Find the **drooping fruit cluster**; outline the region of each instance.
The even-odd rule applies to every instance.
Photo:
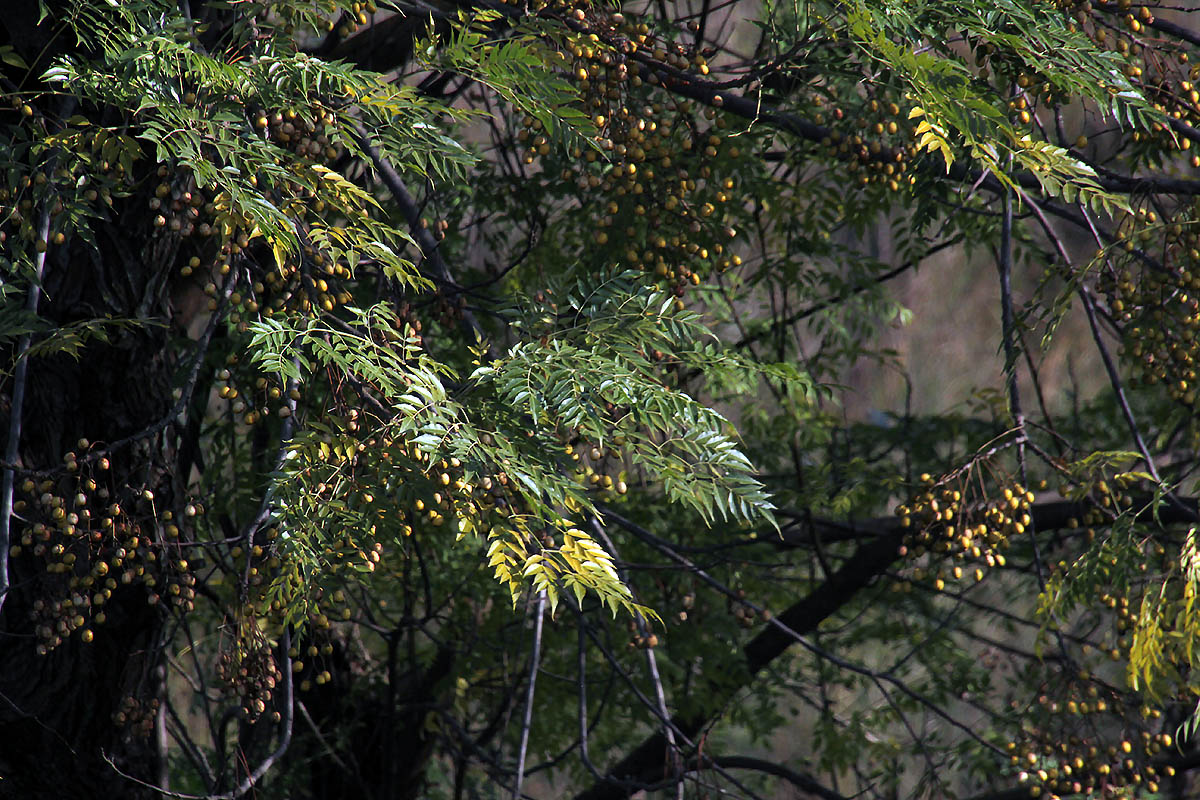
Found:
[[[592,230],[592,241],[579,243],[584,247],[600,245],[601,260],[644,269],[658,280],[670,282],[679,296],[709,270],[740,265],[741,258],[727,251],[733,231],[723,219],[723,204],[738,200],[736,163],[744,156],[741,147],[723,133],[729,122],[713,108],[703,109],[693,102],[653,88],[641,78],[647,69],[632,56],[646,52],[668,64],[708,71],[704,56],[678,44],[655,38],[646,24],[627,20],[623,14],[576,9],[564,13],[573,30],[565,51],[559,53],[565,74],[579,86],[584,110],[596,133],[590,141],[577,143],[567,154],[559,153],[541,121],[527,116],[516,134],[527,164],[541,163],[549,174],[593,198],[576,212],[581,230]],[[631,246],[635,242],[646,242],[646,249]]]
[[[276,661],[272,645],[260,628],[255,616],[251,613],[244,616],[236,626],[237,635],[217,659],[217,672],[228,690],[240,696],[242,705],[241,712],[248,719],[253,720],[263,715],[271,704],[276,687],[283,682],[284,677]],[[280,717],[279,711],[272,711],[271,716],[276,722]]]
[[[1144,730],[1113,741],[1096,733],[1097,727],[1120,724],[1120,714],[1111,714],[1111,706],[1101,697],[1086,695],[1087,699],[1056,701],[1043,695],[1037,700],[1049,717],[1047,727],[1029,727],[1020,741],[1009,743],[1010,760],[1020,782],[1028,785],[1031,797],[1057,797],[1077,795],[1127,798],[1159,792],[1162,784],[1176,774],[1176,769],[1163,756],[1170,753],[1174,738],[1168,733],[1153,734]],[[1067,730],[1077,730],[1079,734],[1064,736],[1064,725]],[[1109,718],[1101,722],[1093,718],[1099,714]],[[1086,718],[1092,718],[1092,727],[1083,723]],[[1088,690],[1095,691],[1095,685],[1089,685]]]
[[[326,635],[317,630],[309,639],[309,643],[304,647],[294,647],[288,652],[292,659],[292,668],[298,682],[297,688],[302,692],[311,692],[314,686],[324,686],[332,681],[333,675],[327,663],[335,653],[335,643]]]
[[[568,443],[565,447],[566,452],[573,462],[579,465],[575,471],[576,478],[592,487],[601,494],[602,499],[610,499],[612,494],[623,495],[627,493],[628,488],[622,468],[624,464],[621,458],[621,447],[625,442],[624,437],[616,436],[608,447],[583,442],[576,444]]]
[[[79,441],[80,454],[67,453],[62,471],[39,481],[29,478],[19,484],[14,510],[25,523],[9,552],[12,557],[42,561],[47,591],[30,606],[41,653],[61,645],[70,635],[78,633],[82,641],[90,642],[107,618],[105,607],[120,586],[140,586],[146,590],[146,601],[154,605],[165,599],[171,608],[185,613],[193,608],[196,579],[194,568],[187,558],[174,511],[156,512],[154,494],[148,489],[137,491],[127,486],[112,491],[109,458],[84,439]],[[203,510],[197,504],[187,503],[181,511],[184,518],[192,518]]]
[[[1124,245],[1106,253],[1110,265],[1099,274],[1098,288],[1104,293],[1111,313],[1124,327],[1125,338],[1122,354],[1133,367],[1136,380],[1145,385],[1164,387],[1172,399],[1189,407],[1197,405],[1197,367],[1200,360],[1200,225],[1181,214],[1183,221],[1162,222],[1153,211],[1142,208],[1119,233]],[[1158,242],[1153,253],[1141,251],[1153,240]]]
[[[949,583],[962,580],[969,575],[976,581],[982,580],[987,569],[1006,566],[1006,559],[1002,551],[1008,549],[1011,539],[1024,533],[1031,523],[1030,512],[1034,497],[1033,492],[1016,482],[1003,486],[994,497],[964,498],[964,490],[968,484],[959,480],[960,474],[937,481],[929,474],[920,476],[924,487],[896,509],[903,526],[913,531],[905,535],[902,553],[913,563],[912,580],[932,579],[935,590],[944,591]],[[959,563],[947,564],[948,559]]]
[[[141,738],[148,737],[153,731],[160,704],[159,698],[155,697],[143,700],[133,696],[124,696],[112,717],[113,723],[124,730],[126,735],[133,738]]]

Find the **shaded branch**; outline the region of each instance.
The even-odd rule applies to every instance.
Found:
[[[823,785],[810,775],[791,769],[780,764],[762,759],[746,756],[722,756],[712,757],[700,756],[688,763],[690,768],[699,770],[714,766],[730,769],[743,769],[752,770],[784,779],[805,793],[828,800],[848,800],[843,795]]]
[[[714,697],[709,708],[720,709],[723,697],[729,697],[743,688],[761,671],[798,641],[798,637],[814,632],[822,622],[844,607],[902,557],[900,548],[907,530],[896,517],[862,522],[862,529],[874,531],[875,537],[859,546],[825,582],[774,618],[771,623],[742,648],[747,669],[743,682],[722,687],[720,697]],[[661,732],[648,737],[610,769],[604,779],[575,796],[575,800],[616,800],[629,797],[637,790],[638,782],[661,775],[669,756],[668,742]],[[1065,501],[1035,505],[1029,512],[1036,530],[1044,532],[1068,527],[1071,520],[1079,520],[1092,505],[1084,503]],[[1189,498],[1178,504],[1165,504],[1156,511],[1148,506],[1137,513],[1138,520],[1156,519],[1162,524],[1197,521],[1197,499]],[[674,729],[691,738],[713,720],[714,711],[675,721]]]
[[[630,57],[648,68],[654,77],[652,82],[675,94],[721,109],[740,117],[785,131],[816,144],[840,141],[840,132],[790,113],[781,111],[759,99],[727,91],[692,74],[662,64],[643,52],[638,52]],[[1132,177],[1109,175],[1096,178],[1096,183],[1104,189],[1126,193],[1200,195],[1200,181],[1174,178],[1162,175]],[[951,166],[945,175],[950,179],[974,184],[983,181],[988,190],[998,194],[1004,188],[1001,184],[985,172],[973,168],[969,162],[958,161]],[[1041,182],[1031,172],[1020,172],[1010,175],[1014,182],[1024,188],[1041,190]],[[883,146],[878,153],[869,155],[870,160],[881,162],[895,161],[896,151]],[[1190,138],[1200,133],[1191,128],[1191,132],[1179,131]]]
[[[9,592],[8,564],[15,475],[14,463],[18,460],[29,358],[25,357],[32,343],[32,334],[26,333],[19,338],[16,349],[17,362],[13,375],[13,388],[10,401],[8,434],[4,454],[5,467],[0,485],[0,611]],[[41,285],[47,250],[36,253],[34,261],[34,274],[26,299],[25,310],[35,315],[41,294]],[[46,202],[42,210],[38,225],[38,241],[47,242],[51,215],[51,204]]]
[[[440,252],[438,243],[428,229],[422,225],[420,207],[408,190],[398,172],[371,141],[366,131],[360,125],[356,131],[361,145],[370,157],[377,172],[399,207],[409,226],[410,233],[417,242],[423,261],[429,265],[436,277],[449,291],[452,299],[456,299],[463,291],[462,287],[456,282]],[[464,328],[480,342],[485,338],[482,327],[469,309],[461,309]]]

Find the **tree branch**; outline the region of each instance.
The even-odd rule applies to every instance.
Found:
[[[457,283],[441,255],[439,246],[428,229],[422,225],[420,208],[408,190],[398,172],[371,141],[367,131],[360,126],[356,130],[360,144],[371,159],[376,170],[406,219],[411,234],[417,242],[423,261],[429,264],[438,281],[450,290],[452,300],[459,297],[464,289]],[[470,309],[461,309],[464,328],[480,342],[485,338],[483,329]]]
[[[0,610],[2,610],[9,588],[8,567],[15,473],[14,468],[18,458],[29,359],[26,356],[32,342],[32,334],[26,333],[18,341],[16,351],[16,363],[10,406],[9,430],[4,453],[5,466],[0,484]],[[34,276],[31,282],[26,299],[25,310],[36,315],[41,292],[41,283],[48,249],[44,249],[34,257]],[[51,203],[45,202],[38,224],[38,241],[48,243]]]
[[[649,55],[640,51],[630,57],[646,66],[655,77],[655,82],[668,91],[726,111],[749,120],[766,124],[817,144],[840,140],[838,132],[790,113],[780,111],[757,98],[751,98],[724,90],[691,74],[657,62]],[[1162,175],[1131,177],[1111,175],[1097,178],[1097,184],[1109,191],[1148,194],[1158,193],[1192,195],[1200,194],[1200,181],[1174,178]],[[987,177],[987,173],[973,168],[968,162],[958,161],[951,166],[946,176],[952,179],[972,183]],[[1011,176],[1020,187],[1041,190],[1041,182],[1030,172],[1018,172]],[[889,148],[881,148],[880,153],[869,156],[872,161],[892,161],[896,153]],[[988,185],[991,191],[1002,189],[998,181],[994,181],[995,186]],[[1192,133],[1179,131],[1190,138]]]
[[[899,519],[885,518],[864,523],[864,528],[875,530],[875,537],[862,545],[821,585],[773,619],[771,623],[743,647],[747,670],[745,683],[797,642],[798,637],[814,632],[822,622],[843,607],[901,557],[900,548],[906,532]],[[667,740],[660,732],[647,738],[609,770],[604,779],[576,795],[574,800],[622,800],[637,792],[638,781],[661,771],[668,758]],[[1067,527],[1072,519],[1079,520],[1090,505],[1067,501],[1042,504],[1029,510],[1037,531],[1048,531]],[[1158,509],[1144,508],[1136,515],[1140,519],[1157,519],[1162,525],[1197,520],[1197,499],[1184,499],[1180,505],[1168,504]],[[691,738],[711,721],[712,714],[703,714],[676,721],[674,729]],[[743,687],[737,684],[723,690],[731,694]],[[710,707],[719,708],[722,704],[715,700]],[[617,521],[618,516],[607,510],[607,514]]]
[[[540,663],[542,634],[546,599],[546,593],[544,589],[537,594],[535,611],[534,632],[531,660],[525,707],[523,715],[520,741],[514,782],[513,795],[514,800],[520,800],[525,770],[524,771],[528,740],[532,719],[536,681]]]

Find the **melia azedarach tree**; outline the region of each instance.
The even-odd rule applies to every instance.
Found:
[[[876,0],[747,3],[437,2],[33,0],[5,4],[0,45],[0,327],[3,446],[0,518],[0,797],[121,797],[660,797],[1185,796],[1194,784],[1198,622],[1196,334],[1200,326],[1200,16],[1172,3]],[[939,251],[942,266],[993,298],[995,378],[973,396],[940,398],[937,414],[897,403],[863,419],[844,413],[848,370],[872,362],[881,376],[904,369],[878,335],[909,316],[889,289]],[[1041,369],[1066,348],[1093,379],[1070,388]],[[971,335],[981,320],[962,319],[942,339]]]

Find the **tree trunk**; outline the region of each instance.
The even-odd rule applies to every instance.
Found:
[[[169,328],[156,324],[109,330],[109,341],[86,341],[77,359],[66,352],[29,358],[19,449],[19,465],[46,475],[17,474],[15,499],[27,505],[12,518],[11,541],[15,545],[34,532],[10,563],[11,588],[0,616],[0,798],[100,798],[154,796],[118,773],[118,769],[149,782],[158,774],[153,734],[154,702],[162,676],[160,641],[166,617],[141,581],[129,581],[114,567],[101,625],[89,599],[106,588],[104,581],[83,582],[99,559],[112,559],[118,530],[154,536],[155,513],[139,502],[137,494],[149,489],[159,503],[170,503],[175,486],[159,434],[109,453],[107,470],[98,460],[64,470],[64,455],[72,450],[83,459],[79,439],[86,438],[94,449],[137,433],[164,416],[172,403]],[[172,320],[165,292],[164,259],[139,259],[131,232],[113,226],[98,253],[71,241],[47,253],[39,315],[56,327],[101,317]],[[47,494],[66,499],[66,508],[79,509],[74,497],[87,491],[91,519],[82,521],[74,534],[49,524],[43,541],[32,526],[50,519],[38,498]],[[68,571],[49,572],[46,557],[33,551],[39,544],[48,550],[59,544],[78,558]],[[106,533],[97,525],[112,502],[124,509]],[[12,410],[10,381],[0,402],[5,430]],[[81,620],[90,634],[57,630],[60,622]],[[84,484],[96,481],[94,493]]]

